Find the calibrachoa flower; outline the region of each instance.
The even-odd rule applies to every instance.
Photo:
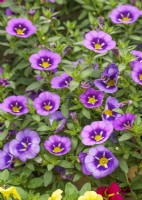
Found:
[[[110,64],[109,66],[105,68],[104,72],[102,74],[101,79],[96,79],[94,82],[95,85],[98,89],[107,93],[112,93],[116,92],[118,88],[117,89],[118,75],[118,66],[114,64]]]
[[[118,131],[127,130],[131,129],[135,119],[135,115],[133,114],[128,113],[126,114],[125,114],[121,116],[117,119],[115,119],[113,123],[114,129]]]
[[[52,155],[53,154],[57,156],[60,156],[66,154],[70,151],[71,147],[71,142],[69,138],[64,136],[63,137],[59,135],[53,135],[49,137],[48,140],[45,140],[44,145],[45,149],[49,151]]]
[[[85,165],[88,171],[90,171],[92,175],[96,178],[101,178],[107,176],[107,175],[112,173],[118,166],[118,161],[112,153],[106,148],[102,145],[99,145],[90,149],[88,154],[85,158]]]
[[[56,132],[60,131],[64,128],[66,123],[66,119],[62,114],[60,111],[57,111],[51,114],[50,115],[49,119],[51,126],[54,120],[58,122],[59,122],[59,124],[56,130],[54,131]]]
[[[82,167],[82,172],[86,175],[91,175],[91,172],[87,170],[87,169],[85,165],[85,158],[87,155],[87,153],[80,152],[78,156],[80,161],[82,165],[81,169]]]
[[[113,97],[109,96],[106,101],[105,109],[102,115],[103,120],[109,121],[110,122],[114,120],[116,118],[120,117],[120,114],[114,111],[113,110],[120,107],[120,105],[117,99]]]
[[[130,24],[134,22],[138,19],[141,14],[140,15],[140,11],[137,7],[127,4],[123,5],[121,5],[111,11],[110,15],[109,15],[113,23],[118,24]]]
[[[0,170],[7,169],[5,168],[10,168],[12,166],[13,162],[13,154],[12,156],[9,150],[9,143],[6,143],[3,148],[3,150],[0,150]]]
[[[49,92],[43,92],[41,93],[40,93],[39,97],[34,100],[34,106],[36,110],[36,112],[40,115],[46,116],[47,115],[56,111],[57,110],[58,110],[60,102],[60,96],[57,94]]]
[[[68,88],[70,86],[70,82],[74,79],[72,77],[65,73],[63,73],[59,76],[57,76],[52,79],[51,82],[52,85],[50,86],[53,88],[60,89],[64,88]]]
[[[116,42],[112,40],[112,37],[108,34],[104,32],[100,31],[97,31],[99,32],[92,30],[94,31],[91,31],[85,34],[85,39],[83,40],[83,44],[85,47],[98,53],[102,53],[107,52],[107,51],[112,49],[116,46]]]
[[[34,54],[33,53],[29,59],[30,63],[31,63],[31,67],[38,70],[52,70],[57,68],[59,63],[61,62],[61,58],[59,54],[57,53],[55,53],[49,50],[43,49],[45,50],[40,50],[38,53]]]
[[[9,146],[10,153],[23,162],[24,162],[28,159],[31,159],[35,157],[39,153],[40,149],[39,142],[40,144],[40,138],[37,132],[33,131],[28,128],[22,130],[16,134],[16,139],[11,140]]]
[[[11,196],[15,198],[17,200],[22,200],[15,187],[13,186],[11,187],[10,187],[6,189],[5,189],[1,187],[0,188],[0,192],[3,196],[5,198],[8,200]]]
[[[113,130],[113,126],[111,124],[104,121],[95,121],[97,122],[92,122],[91,124],[84,127],[81,133],[82,141],[82,143],[89,146],[92,145],[96,144],[100,144],[106,141],[109,137]]]
[[[136,60],[135,60],[131,62],[130,61],[130,66],[133,67],[137,64],[138,64],[142,63],[142,52],[140,51],[133,50],[131,51],[132,55],[136,57]]]
[[[123,200],[123,198],[121,194],[120,193],[121,190],[120,189],[119,185],[117,183],[113,182],[112,183],[109,187],[105,187],[105,186],[103,187],[99,187],[96,192],[99,194],[103,196],[103,200]]]
[[[84,105],[85,107],[89,108],[93,108],[101,106],[103,99],[104,95],[103,92],[95,90],[96,89],[90,88],[86,91],[86,92],[80,95],[80,100]]]
[[[14,115],[22,115],[28,113],[29,111],[26,105],[27,103],[27,98],[23,96],[9,96],[11,97],[7,97],[1,105],[0,103],[0,107],[3,111],[8,112]]]
[[[62,199],[62,195],[61,195],[63,191],[59,189],[58,189],[52,193],[51,197],[48,198],[48,200],[61,200]]]
[[[31,21],[25,18],[14,18],[10,20],[9,20],[6,28],[6,32],[10,34],[11,35],[18,36],[16,37],[26,38],[30,36],[36,32],[36,26],[33,25]]]
[[[99,194],[98,194],[94,191],[88,191],[84,193],[84,195],[79,197],[78,200],[103,200],[102,196]]]
[[[142,63],[138,63],[134,65],[133,68],[132,73],[131,71],[131,76],[134,81],[139,84],[142,85]]]

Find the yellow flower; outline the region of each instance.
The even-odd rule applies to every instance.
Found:
[[[17,191],[15,187],[12,186],[12,187],[5,189],[1,187],[0,188],[0,193],[7,199],[9,199],[11,195],[12,196],[17,200],[22,200]]]
[[[87,193],[86,191],[84,195],[79,197],[78,200],[103,200],[103,197],[95,192],[93,191],[87,191]]]
[[[51,197],[48,198],[48,200],[61,200],[62,199],[62,195],[61,194],[63,191],[59,189],[58,189],[52,193]]]

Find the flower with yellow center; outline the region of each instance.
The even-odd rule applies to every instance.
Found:
[[[142,74],[141,75],[140,73],[139,78],[142,82]]]
[[[9,199],[11,196],[15,198],[17,200],[22,200],[15,187],[13,185],[12,187],[5,189],[1,187],[0,188],[0,192],[3,196],[5,199]]]
[[[93,104],[95,104],[96,100],[97,101],[94,96],[93,97],[89,97],[88,99],[88,103]]]
[[[104,115],[105,114],[109,116],[113,116],[113,112],[110,110],[108,109],[104,111]]]
[[[115,85],[115,81],[113,80],[114,79],[110,80],[106,83],[108,88],[109,87],[110,87]]]
[[[84,195],[79,197],[78,200],[103,200],[103,197],[95,192],[96,191],[88,191],[84,193]]]
[[[101,50],[102,48],[101,44],[97,43],[95,44],[94,45],[95,49],[97,50]]]
[[[47,62],[43,61],[42,64],[39,65],[42,66],[44,68],[48,68],[51,64]]]
[[[62,195],[61,195],[63,191],[59,189],[58,189],[52,193],[51,197],[48,198],[48,200],[61,200],[62,199]]]

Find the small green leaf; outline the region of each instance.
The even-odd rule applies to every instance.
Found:
[[[127,163],[123,158],[119,158],[119,165],[122,170],[127,174],[128,172],[128,167]]]
[[[43,177],[44,185],[46,187],[51,183],[52,179],[52,171],[46,171]]]
[[[39,131],[43,132],[46,131],[51,130],[51,127],[49,127],[45,125],[44,125],[40,127],[36,130]]]
[[[89,183],[85,183],[82,187],[79,193],[80,193],[80,197],[82,194],[83,196],[86,191],[91,191],[91,184]]]
[[[71,81],[70,85],[69,89],[70,87],[70,91],[74,91],[79,85],[79,82],[75,81]]]
[[[120,142],[127,140],[133,137],[134,135],[131,133],[125,133],[117,140]]]
[[[91,117],[89,109],[82,108],[84,109],[82,109],[82,113],[86,118],[90,119]]]
[[[28,182],[28,183],[27,187],[31,189],[37,188],[41,186],[43,182],[43,178],[39,178],[41,177],[37,178],[34,178]]]

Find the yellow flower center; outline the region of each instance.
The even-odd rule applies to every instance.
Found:
[[[15,28],[16,33],[19,35],[24,35],[26,33],[24,33],[26,29],[26,28],[21,29],[23,28]],[[20,25],[19,24],[19,26],[20,26]]]
[[[56,147],[54,147],[53,151],[54,153],[58,153],[62,152],[63,148],[62,149],[58,146]]]
[[[112,80],[110,80],[106,83],[108,87],[109,86],[110,88],[110,86],[114,86],[115,84],[115,82],[113,78]]]
[[[44,60],[40,66],[42,66],[44,68],[48,68],[51,64],[47,62],[44,62]]]
[[[96,50],[101,50],[102,48],[102,46],[98,43],[97,42],[94,46]]]
[[[130,21],[130,18],[128,17],[124,17],[123,16],[122,21]]]
[[[20,112],[20,107],[17,106],[13,106],[12,109],[12,111],[16,113]]]
[[[97,142],[98,141],[102,140],[102,136],[100,135],[95,135],[94,138]]]
[[[142,74],[141,75],[140,73],[139,78],[142,82]]]
[[[52,107],[49,103],[48,105],[46,105],[45,104],[44,109],[48,111],[52,109]]]
[[[99,162],[100,166],[106,166],[108,162],[108,159],[105,157],[101,157],[103,158],[100,158]]]
[[[95,98],[96,97],[89,97],[88,103],[93,104],[97,101]]]
[[[109,116],[113,116],[113,115],[112,111],[108,109],[109,110],[105,110],[104,113],[105,114]]]

